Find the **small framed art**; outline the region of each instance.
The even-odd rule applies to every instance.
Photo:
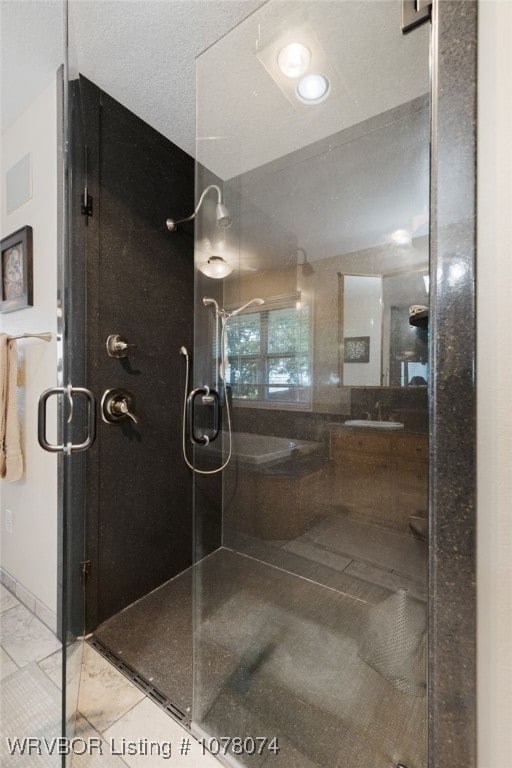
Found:
[[[15,311],[33,306],[33,245],[32,230],[31,226],[25,226],[7,237],[1,240],[0,279],[1,294],[0,299],[0,313],[6,313]]]
[[[368,363],[370,355],[370,339],[369,335],[364,337],[346,337],[344,340],[344,363]]]

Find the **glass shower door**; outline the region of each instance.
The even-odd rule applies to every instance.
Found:
[[[428,764],[426,680],[428,509],[427,347],[429,291],[429,137],[430,133],[429,25],[401,35],[399,2],[279,2],[269,1],[197,59],[197,147],[196,200],[209,185],[217,186],[232,223],[216,216],[213,198],[197,214],[195,238],[195,387],[209,386],[219,392],[222,427],[216,437],[212,404],[198,398],[194,415],[195,467],[206,471],[224,468],[219,474],[195,474],[194,673],[192,727],[205,746],[227,764],[291,766],[403,766],[423,768]]]

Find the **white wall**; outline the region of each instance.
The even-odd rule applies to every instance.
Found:
[[[477,294],[478,306],[478,680],[478,768],[510,768],[512,756],[512,354],[511,331],[512,287],[512,90],[510,79],[512,68],[512,2],[485,0],[479,6],[478,266]]]
[[[382,326],[382,277],[352,276],[346,275],[344,279],[343,306],[343,330],[344,338],[370,336],[370,354],[368,363],[343,363],[343,386],[381,386]]]
[[[56,609],[57,570],[57,459],[40,448],[37,441],[37,406],[39,394],[45,389],[56,384],[57,190],[57,87],[55,77],[35,101],[1,136],[1,176],[2,180],[1,237],[5,236],[26,225],[33,227],[34,283],[34,307],[0,315],[0,330],[12,334],[52,331],[52,341],[27,340],[18,342],[22,385],[18,389],[25,468],[24,477],[15,483],[0,482],[1,504],[1,566],[55,613]],[[32,198],[12,213],[6,214],[5,172],[29,151],[32,159]],[[13,512],[13,534],[6,533],[5,509]]]

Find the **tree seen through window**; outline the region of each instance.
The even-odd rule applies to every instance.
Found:
[[[229,366],[226,379],[232,388],[233,398],[280,404],[310,404],[310,328],[309,307],[294,303],[289,306],[242,314],[231,320],[228,325],[228,350]]]

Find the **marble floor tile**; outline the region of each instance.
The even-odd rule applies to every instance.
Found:
[[[35,611],[36,615],[49,629],[55,633],[57,632],[57,617],[55,613],[50,609],[38,600],[35,600]]]
[[[46,674],[56,687],[60,690],[62,685],[62,648],[60,648],[50,655],[38,661],[38,665],[42,671]]]
[[[90,723],[97,730],[102,733],[124,714],[145,697],[144,693],[135,686],[111,664],[89,645],[84,644],[83,651],[83,662],[79,696],[79,711]]]
[[[121,748],[123,742],[143,740],[150,742],[171,744],[171,759],[164,759],[163,754],[144,755],[140,754],[123,756],[124,761],[131,768],[163,768],[168,764],[175,768],[220,768],[218,760],[208,753],[203,755],[199,743],[184,729],[147,698],[139,703],[104,733],[104,737],[108,740],[112,739],[114,746]],[[183,740],[191,745],[188,754],[180,755],[180,750]],[[157,752],[155,747],[152,752]]]
[[[8,590],[2,585],[0,585],[0,612],[4,612],[4,611],[16,606],[19,605],[19,600]]]
[[[388,589],[394,593],[399,589],[405,589],[413,596],[420,599],[425,599],[426,595],[427,585],[426,580],[422,582],[389,570],[383,569],[354,559],[344,572],[355,577]]]
[[[61,736],[61,695],[48,678],[39,668],[36,663],[32,663],[8,676],[2,683],[0,694],[1,708],[0,729],[0,765],[12,768],[61,768],[61,758],[56,752],[49,754],[43,749],[41,754],[11,754],[8,739],[21,739],[27,737],[45,738],[49,740]]]
[[[419,580],[426,578],[427,558],[425,544],[406,534],[352,518],[344,517],[332,522],[331,526],[318,533],[313,529],[307,533],[319,544],[357,560],[370,563],[378,567],[389,570],[393,570]]]
[[[0,643],[18,666],[22,667],[30,663],[44,658],[61,647],[60,642],[51,631],[24,606],[20,604],[2,613],[0,624]]]
[[[19,668],[15,663],[5,651],[0,647],[0,680],[2,680],[13,672]]]
[[[84,739],[91,745],[87,751],[82,754],[75,753],[72,758],[71,764],[71,768],[126,768],[126,763],[118,756],[111,753],[110,745],[90,724],[83,716],[79,715],[76,720],[73,736],[78,739]]]

